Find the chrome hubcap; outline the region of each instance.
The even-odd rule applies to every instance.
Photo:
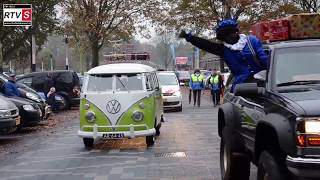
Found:
[[[227,155],[226,150],[227,148],[225,144],[224,143],[223,152],[223,161],[224,173],[226,171],[227,167],[227,162],[228,164],[227,159]]]

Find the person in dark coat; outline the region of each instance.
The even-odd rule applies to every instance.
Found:
[[[58,110],[58,106],[56,100],[56,89],[53,87],[52,86],[47,94],[47,102],[52,108],[52,110],[55,114]]]

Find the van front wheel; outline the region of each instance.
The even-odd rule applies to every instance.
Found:
[[[153,145],[154,145],[155,140],[154,135],[150,135],[152,136],[146,136],[146,141],[147,147],[149,147]]]
[[[94,139],[92,138],[83,138],[83,142],[85,147],[88,148],[89,148],[93,147]]]

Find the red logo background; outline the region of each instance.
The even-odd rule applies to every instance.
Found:
[[[32,9],[22,9],[22,21],[31,21],[32,19]]]

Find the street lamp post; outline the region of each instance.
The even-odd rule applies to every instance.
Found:
[[[65,65],[66,70],[69,70],[69,64],[68,53],[69,55],[68,48],[68,44],[69,40],[67,35],[65,38],[66,48],[66,58],[65,62],[66,60]]]
[[[51,53],[50,58],[50,68],[52,72],[53,70],[53,57]]]
[[[32,72],[36,72],[36,46],[35,37],[32,33],[31,38],[31,53],[32,51],[31,60],[31,70]]]

